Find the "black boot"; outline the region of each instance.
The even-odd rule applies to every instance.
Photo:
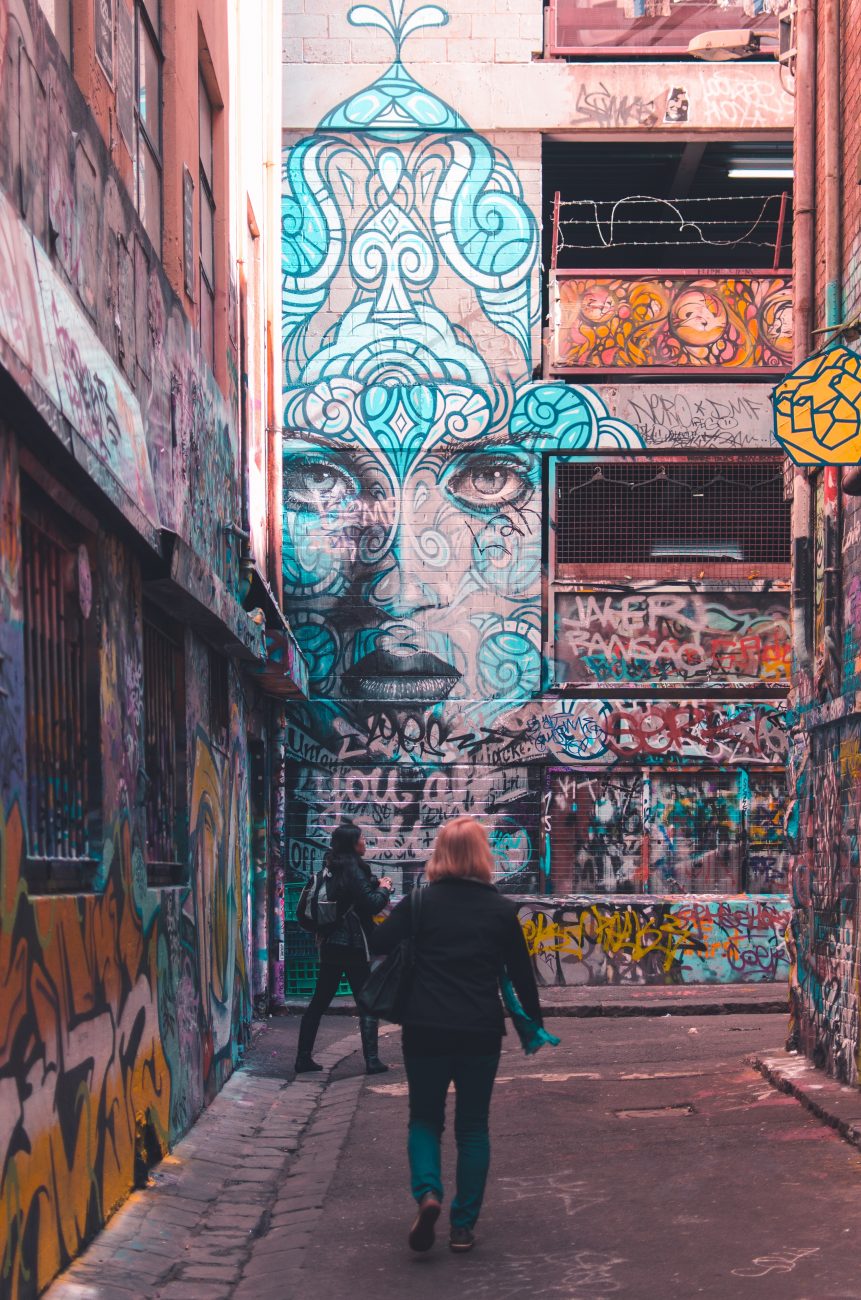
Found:
[[[295,1073],[316,1072],[322,1071],[323,1067],[313,1060],[312,1054],[316,1033],[316,1025],[308,1022],[306,1013],[301,1020],[297,1049],[297,1055],[294,1068]]]
[[[323,1066],[313,1060],[310,1054],[306,1053],[298,1053],[293,1070],[296,1074],[308,1072],[318,1072],[323,1070]]]
[[[372,1017],[360,1016],[360,1029],[362,1045],[366,1066],[366,1073],[370,1075],[380,1074],[388,1071],[389,1067],[382,1062],[378,1054],[378,1020]]]

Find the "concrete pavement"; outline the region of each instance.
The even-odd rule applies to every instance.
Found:
[[[820,1120],[836,1130],[842,1138],[861,1150],[861,1088],[840,1083],[826,1075],[797,1051],[757,1053],[751,1057],[751,1063],[773,1086],[792,1096]]]
[[[510,1037],[503,1055],[492,1117],[494,1161],[477,1250],[465,1258],[451,1255],[442,1239],[428,1257],[413,1257],[405,1245],[411,1213],[405,1157],[406,1087],[400,1064],[384,1077],[365,1078],[353,1022],[327,1017],[321,1036],[322,1056],[331,1074],[290,1082],[297,1021],[272,1020],[238,1073],[171,1157],[154,1172],[151,1187],[135,1194],[81,1259],[48,1291],[49,1300],[127,1300],[131,1296],[170,1300],[290,1300],[297,1295],[339,1300],[441,1300],[462,1295],[508,1300],[525,1294],[583,1300],[614,1296],[784,1300],[861,1300],[861,1253],[856,1226],[861,1187],[861,1155],[826,1126],[755,1072],[750,1058],[780,1058],[785,1016],[749,1015],[590,1019],[553,1025],[564,1039],[560,1048],[526,1059]],[[398,1036],[395,1030],[383,1039],[383,1056],[398,1063]],[[453,1169],[453,1141],[446,1134],[446,1169]]]
[[[492,1117],[494,1161],[478,1247],[468,1257],[451,1256],[443,1238],[429,1257],[412,1258],[404,1242],[411,1214],[404,1143],[406,1102],[403,1078],[368,1081],[319,1226],[312,1235],[300,1292],[341,1299],[365,1294],[379,1300],[430,1300],[459,1295],[507,1300],[527,1294],[577,1300],[614,1296],[778,1300],[838,1300],[861,1297],[861,1247],[856,1226],[861,1193],[861,1157],[790,1097],[770,1087],[747,1063],[751,1052],[772,1052],[785,1034],[784,1017],[736,1016],[590,1021],[562,1026],[563,1046],[527,1060],[510,1042],[502,1061]],[[453,1170],[453,1143],[447,1134],[447,1170]]]
[[[703,1015],[755,1012],[774,1014],[788,1012],[788,990],[785,983],[762,982],[757,984],[665,985],[587,985],[545,986],[540,989],[541,1002],[545,1017],[644,1016],[697,1013]],[[330,1011],[335,1015],[356,1015],[353,998],[343,997],[335,1000]],[[289,1001],[279,1013],[287,1016],[301,1014],[306,1002]]]
[[[306,1242],[310,1214],[319,1212],[356,1104],[363,1075],[360,1061],[333,1082],[333,1071],[356,1050],[359,1034],[337,1019],[322,1024],[316,1055],[326,1072],[293,1078],[298,1020],[258,1033],[243,1068],[235,1073],[189,1133],[153,1171],[147,1187],[133,1193],[90,1246],[44,1294],[52,1300],[225,1300],[229,1297],[287,1297],[281,1281],[283,1267],[297,1260]],[[267,1277],[274,1279],[272,1290],[265,1287]]]

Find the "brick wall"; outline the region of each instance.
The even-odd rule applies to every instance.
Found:
[[[812,594],[814,639],[812,672],[796,664],[794,688],[800,709],[794,784],[797,799],[790,816],[797,824],[797,855],[793,873],[794,1035],[801,1048],[817,1063],[842,1080],[857,1084],[859,1053],[858,965],[861,940],[858,918],[861,740],[857,693],[861,688],[861,498],[833,491],[833,471],[820,471],[811,486],[822,504],[814,516],[814,563],[822,575],[827,565],[826,528],[834,529],[838,588],[827,642],[823,579],[815,580]],[[841,0],[840,84],[838,88],[841,118],[842,319],[851,320],[861,311],[861,188],[858,169],[861,156],[861,2]],[[816,165],[815,328],[825,326],[825,212],[824,107],[826,88],[820,24],[816,87]],[[826,341],[818,334],[814,347]]]
[[[647,383],[625,385],[625,395],[560,383],[532,384],[539,361],[542,130],[642,131],[645,143],[673,85],[689,86],[694,128],[785,125],[790,107],[773,67],[721,68],[539,62],[542,4],[453,3],[448,25],[417,30],[403,44],[397,113],[390,99],[393,40],[379,29],[348,24],[348,1],[300,6],[287,2],[284,33],[285,583],[298,637],[311,662],[312,699],[288,714],[292,820],[288,865],[300,876],[319,863],[333,825],[347,814],[367,827],[370,860],[407,886],[420,874],[440,822],[463,811],[481,816],[489,831],[503,887],[520,892],[551,880],[548,767],[574,771],[585,795],[611,786],[613,767],[743,764],[779,769],[784,751],[776,701],[615,699],[618,681],[604,699],[554,697],[544,690],[553,668],[542,562],[548,464],[554,453],[610,446],[705,448],[697,429],[731,383],[685,398],[683,385],[664,384],[650,409]],[[756,399],[736,415],[715,418],[708,450],[755,449],[770,436]],[[564,889],[567,846],[560,842],[560,889]],[[684,889],[667,869],[667,889]]]
[[[450,18],[446,25],[430,31],[426,39],[414,42],[409,51],[410,63],[528,63],[535,54],[540,54],[543,44],[543,8],[536,0],[463,0],[446,6]],[[391,60],[392,43],[379,32],[358,28],[348,21],[345,6],[324,6],[317,0],[284,0],[283,56],[285,62],[313,64],[386,64]]]

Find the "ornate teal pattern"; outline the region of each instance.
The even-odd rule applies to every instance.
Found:
[[[505,736],[511,718],[542,691],[542,455],[550,451],[640,447],[637,431],[610,416],[594,393],[579,386],[533,382],[533,339],[539,316],[539,228],[511,160],[405,69],[404,43],[425,29],[445,26],[449,16],[435,4],[406,11],[403,0],[389,0],[388,7],[359,4],[348,12],[352,25],[380,29],[392,42],[394,58],[382,76],[326,113],[315,133],[292,146],[284,160],[282,248],[285,367],[283,516],[285,593],[294,628],[311,667],[312,697],[294,751],[338,776],[326,781],[302,777],[299,803],[308,809],[307,841],[318,847],[332,818],[360,805],[337,792],[360,789],[362,765],[383,746],[391,764],[428,763],[444,710],[469,711],[470,735]],[[515,875],[534,859],[533,833],[515,811],[532,777],[488,771],[487,780],[507,809],[494,815],[494,837]],[[420,799],[432,766],[392,775]]]
[[[349,10],[348,19],[356,27],[379,27],[391,37],[395,52],[394,63],[376,82],[336,107],[320,122],[321,131],[363,132],[374,138],[403,142],[421,137],[430,132],[469,131],[468,126],[456,111],[423,87],[407,72],[401,60],[401,51],[407,36],[424,28],[445,26],[449,20],[447,12],[436,5],[423,5],[405,19],[403,0],[390,0],[390,17],[371,5],[358,5]]]

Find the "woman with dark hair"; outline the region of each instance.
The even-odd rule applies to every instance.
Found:
[[[330,848],[324,858],[324,869],[332,875],[327,891],[337,904],[337,922],[320,942],[320,966],[315,990],[301,1021],[295,1067],[296,1073],[319,1071],[323,1068],[313,1060],[312,1053],[321,1018],[330,1005],[343,976],[347,978],[355,998],[370,974],[368,940],[374,928],[373,918],[385,908],[393,891],[392,881],[387,877],[377,880],[364,858],[365,844],[361,828],[347,820],[333,831]],[[360,1016],[361,1041],[368,1075],[382,1073],[389,1069],[378,1056],[378,1021],[372,1017]]]

